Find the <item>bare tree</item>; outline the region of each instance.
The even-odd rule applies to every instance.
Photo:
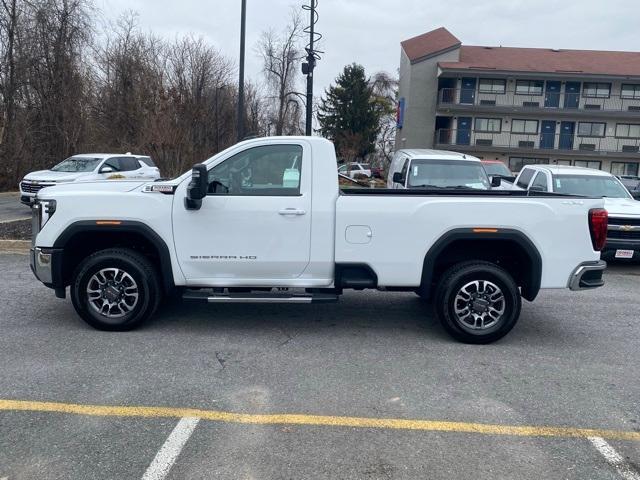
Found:
[[[0,189],[14,188],[17,181],[29,170],[50,167],[68,155],[90,151],[132,151],[153,156],[165,175],[174,175],[236,142],[235,119],[238,94],[234,78],[235,64],[204,40],[188,37],[167,41],[139,30],[135,13],[127,12],[114,24],[105,25],[104,36],[96,37],[96,25],[102,20],[93,13],[91,0],[0,0]],[[251,130],[259,135],[266,132],[268,110],[261,86],[247,82],[246,119]],[[300,107],[285,103],[282,117],[285,131],[292,132],[291,121]],[[285,78],[290,78],[293,72],[288,66]]]
[[[258,45],[257,50],[263,60],[263,70],[267,87],[270,106],[269,123],[273,125],[275,135],[292,134],[297,134],[301,132],[301,106],[296,89],[302,55],[299,43],[301,39],[302,29],[302,19],[296,11],[292,9],[289,25],[279,34],[271,30],[264,32]]]
[[[385,163],[381,167],[387,167],[391,161],[394,148],[394,141],[396,129],[397,94],[398,88],[398,80],[386,72],[378,72],[371,77],[370,82],[372,89],[375,103],[380,112],[380,129],[375,142],[376,146],[375,158]]]

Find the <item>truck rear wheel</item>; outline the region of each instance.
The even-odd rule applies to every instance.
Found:
[[[97,329],[111,331],[123,331],[130,330],[138,326],[155,312],[160,300],[161,291],[157,272],[148,259],[134,250],[115,248],[96,252],[83,260],[74,272],[70,289],[72,302],[77,313],[89,324]]]
[[[488,262],[473,261],[457,264],[444,273],[436,291],[434,303],[437,315],[447,332],[456,339],[462,342],[476,344],[485,344],[493,342],[505,336],[517,323],[521,308],[521,299],[517,285],[509,273],[496,265]]]

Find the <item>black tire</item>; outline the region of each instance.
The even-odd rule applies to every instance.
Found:
[[[495,264],[479,261],[462,262],[452,267],[443,274],[436,290],[434,305],[437,315],[443,326],[452,337],[461,342],[475,344],[488,344],[505,336],[517,323],[521,309],[521,299],[518,287],[509,273]],[[456,305],[462,312],[460,316],[456,314]],[[492,304],[492,297],[498,300]],[[473,316],[475,312],[481,319]],[[501,301],[498,293],[503,294]],[[489,315],[490,309],[495,315]],[[469,300],[465,307],[467,295]],[[500,289],[499,293],[493,287]],[[465,317],[465,311],[469,312]]]
[[[70,290],[73,306],[80,317],[96,329],[110,331],[126,331],[137,327],[154,313],[161,301],[161,290],[159,276],[156,270],[147,258],[134,250],[119,248],[114,248],[96,252],[83,260],[78,266],[73,274]],[[92,289],[106,287],[109,282],[113,283],[112,289],[103,294],[113,296],[107,298],[114,301],[114,307],[106,307],[103,314],[97,310],[100,302],[106,301],[102,296],[94,297],[93,303],[89,298],[87,289],[91,282]],[[121,282],[117,283],[117,278],[108,278],[117,270],[129,276],[120,275]],[[132,297],[133,293],[127,293],[127,298],[114,296],[119,293],[123,295],[125,290],[138,293],[137,299]],[[100,279],[106,279],[107,283],[100,283]],[[119,307],[123,303],[119,299],[123,300],[125,305]]]

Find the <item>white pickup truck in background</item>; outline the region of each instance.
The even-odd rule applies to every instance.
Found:
[[[77,313],[93,327],[109,330],[133,329],[155,312],[162,297],[178,289],[186,299],[210,302],[278,302],[301,303],[335,301],[344,289],[377,289],[383,291],[413,291],[432,302],[445,329],[458,340],[484,344],[500,338],[512,329],[520,315],[521,297],[533,301],[541,288],[580,290],[602,286],[604,266],[599,253],[606,235],[607,216],[602,199],[548,194],[530,194],[526,191],[339,189],[334,148],[328,140],[311,137],[277,137],[248,140],[223,151],[174,180],[151,183],[136,181],[67,184],[40,190],[33,211],[34,234],[31,261],[35,275],[64,299],[67,286]]]
[[[602,257],[607,260],[614,259],[640,261],[640,202],[634,199],[622,182],[610,173],[595,169],[569,166],[529,165],[524,167],[516,179],[514,188],[538,192],[556,193],[600,197],[604,199],[604,206],[608,213],[608,231],[606,243],[602,250]]]

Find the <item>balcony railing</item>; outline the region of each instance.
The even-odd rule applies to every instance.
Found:
[[[613,153],[634,156],[640,155],[640,139],[626,138],[618,138],[610,136],[600,137],[585,137],[567,133],[552,134],[548,133],[530,134],[520,134],[508,132],[492,133],[480,132],[464,129],[440,129],[435,132],[435,145],[440,146],[451,146],[488,149],[493,147],[517,150],[540,150],[578,152],[582,154],[597,153]]]
[[[546,92],[538,95],[524,94],[517,94],[513,92],[501,93],[481,93],[474,89],[443,88],[438,91],[438,105],[442,107],[451,106],[476,106],[499,109],[501,107],[515,108],[525,110],[560,110],[594,112],[602,111],[607,112],[637,112],[640,116],[640,98],[631,98],[618,95],[612,95],[608,97],[587,97],[580,93],[568,93]]]

